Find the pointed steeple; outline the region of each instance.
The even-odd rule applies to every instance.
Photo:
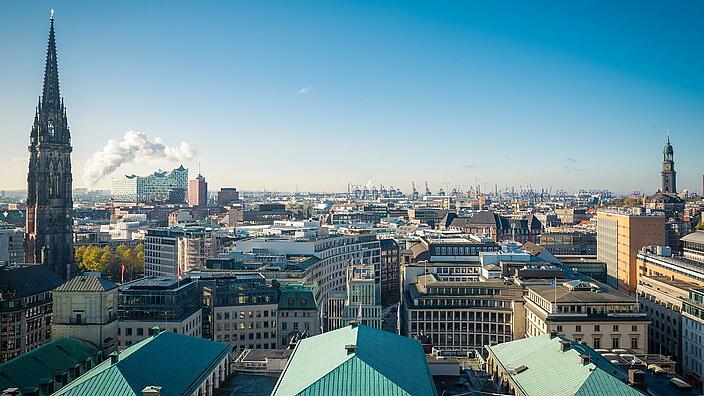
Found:
[[[43,89],[39,99],[30,135],[28,176],[26,224],[26,261],[30,263],[42,263],[67,281],[75,274],[72,240],[72,187],[70,135],[64,105],[60,95],[56,41],[53,9],[50,18],[50,28],[46,56]]]
[[[59,79],[58,72],[58,65],[55,35],[54,22],[54,11],[52,9],[50,19],[50,28],[47,51],[44,76],[44,82],[42,96],[42,107],[49,111],[51,111],[59,108],[60,104]]]

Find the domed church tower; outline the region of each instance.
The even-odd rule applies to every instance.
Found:
[[[663,149],[663,153],[664,157],[663,162],[661,176],[661,191],[664,193],[670,193],[675,194],[677,193],[676,186],[676,173],[674,167],[674,151],[668,135],[667,142]]]

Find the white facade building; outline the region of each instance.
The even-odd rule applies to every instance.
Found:
[[[322,296],[326,297],[332,291],[344,291],[346,284],[346,272],[348,267],[353,264],[366,264],[371,265],[375,268],[380,267],[381,259],[380,243],[374,234],[341,235],[322,236],[319,232],[316,238],[308,237],[286,236],[267,238],[257,238],[238,241],[236,247],[236,251],[247,253],[255,251],[262,253],[309,256],[315,257],[319,260],[305,270],[307,282],[314,282],[320,289]]]
[[[12,264],[15,263],[21,263],[25,262],[24,231],[19,228],[0,228],[0,263]]]
[[[144,244],[145,264],[145,276],[157,276],[178,275],[180,267],[181,273],[185,273],[195,268],[204,268],[207,259],[215,257],[218,253],[215,235],[213,229],[202,227],[189,227],[183,228],[174,227],[170,228],[154,228],[147,231]]]
[[[185,201],[188,185],[188,169],[181,166],[170,171],[158,171],[146,177],[131,175],[113,178],[111,189],[111,198],[115,201],[138,202],[181,202]]]
[[[689,298],[684,301],[682,312],[682,366],[683,372],[686,376],[697,379],[700,383],[704,378],[704,288],[690,289]]]

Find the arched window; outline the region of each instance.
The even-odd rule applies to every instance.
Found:
[[[49,119],[48,124],[48,132],[50,137],[53,138],[54,138],[55,134],[55,129],[53,119]]]

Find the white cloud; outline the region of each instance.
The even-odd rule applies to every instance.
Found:
[[[172,161],[182,161],[195,158],[196,152],[189,143],[182,142],[177,146],[166,146],[159,137],[149,138],[145,133],[133,131],[127,131],[120,142],[110,139],[102,149],[96,152],[89,158],[84,167],[83,179],[88,186],[93,186],[103,178],[117,169],[122,165],[138,161],[152,161],[162,159]]]
[[[307,94],[311,92],[313,88],[313,87],[309,85],[299,89],[297,93],[299,95],[303,95]]]

